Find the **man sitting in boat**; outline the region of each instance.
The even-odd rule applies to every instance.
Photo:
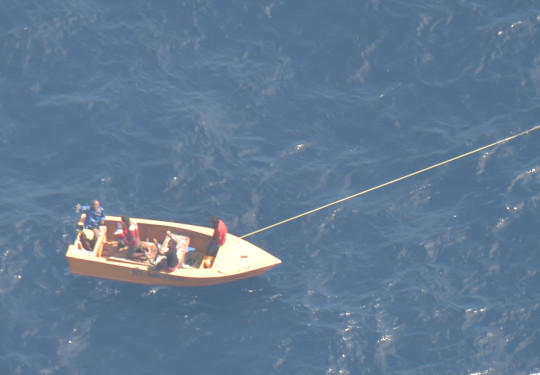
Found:
[[[209,242],[207,246],[207,255],[216,258],[219,248],[224,244],[226,240],[227,228],[225,224],[218,216],[214,215],[210,219],[211,224],[214,229],[213,237]]]
[[[155,264],[155,269],[159,271],[165,269],[169,272],[175,271],[178,267],[180,263],[179,261],[177,252],[178,244],[172,237],[170,231],[167,231],[167,234],[170,238],[165,249],[154,239],[154,243],[157,247],[158,255],[165,256],[159,260],[157,264]]]
[[[81,244],[85,250],[90,251],[92,251],[95,245],[97,237],[92,229],[86,228],[81,230],[80,237]]]
[[[137,224],[128,217],[124,215],[121,219],[121,227],[119,227],[115,233],[118,239],[120,248],[119,251],[127,251],[127,257],[134,259],[149,259],[149,256],[144,248],[141,243],[139,234],[139,230]]]

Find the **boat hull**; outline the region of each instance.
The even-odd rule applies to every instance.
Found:
[[[179,268],[171,272],[155,270],[150,261],[136,261],[120,256],[115,246],[114,229],[120,221],[119,217],[109,216],[95,247],[92,251],[83,250],[78,236],[73,244],[69,245],[66,254],[72,274],[74,274],[147,285],[158,285],[181,286],[189,287],[214,285],[259,276],[281,263],[279,259],[247,241],[228,233],[226,244],[221,247],[211,268],[204,268],[203,264],[187,268]],[[189,238],[190,248],[197,252],[200,258],[206,255],[206,244],[210,239],[213,232],[211,228],[176,223],[142,219],[131,219],[138,223],[142,239],[157,238],[160,242],[165,238],[167,230]]]

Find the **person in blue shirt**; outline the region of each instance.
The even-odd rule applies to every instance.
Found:
[[[91,250],[92,244],[99,235],[99,225],[105,225],[105,217],[106,219],[105,211],[98,200],[94,200],[91,205],[83,205],[77,204],[75,208],[76,208],[76,212],[81,212],[87,215],[86,217],[81,237],[81,241],[83,245],[87,250]],[[94,232],[94,236],[90,239],[84,234],[88,232],[84,230],[90,230]]]

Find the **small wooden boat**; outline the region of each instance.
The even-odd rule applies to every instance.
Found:
[[[138,224],[142,246],[147,249],[148,256],[141,259],[129,259],[125,253],[120,251],[114,233],[122,218],[108,215],[105,225],[100,227],[100,232],[91,251],[84,249],[80,239],[80,231],[74,242],[68,246],[66,255],[72,273],[82,275],[142,284],[181,286],[203,286],[224,283],[260,275],[281,263],[279,259],[260,248],[228,232],[226,242],[220,249],[215,259],[206,256],[206,246],[213,233],[213,228],[177,223],[143,219],[130,219]],[[160,258],[157,246],[152,240],[156,239],[159,245],[166,246],[169,239],[168,230],[177,244],[177,252],[180,265],[175,271],[157,270],[155,264]],[[85,221],[83,214],[79,226]]]

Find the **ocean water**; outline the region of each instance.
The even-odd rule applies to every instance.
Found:
[[[540,9],[536,1],[515,0],[439,1],[416,0],[258,1],[0,1],[0,374],[476,374],[540,374],[540,238],[540,130],[249,237],[250,241],[282,259],[282,264],[260,277],[217,286],[198,288],[151,287],[71,275],[64,253],[76,234],[75,204],[99,199],[108,213],[207,225],[211,214],[220,214],[233,234],[243,235],[532,128],[540,122]]]

